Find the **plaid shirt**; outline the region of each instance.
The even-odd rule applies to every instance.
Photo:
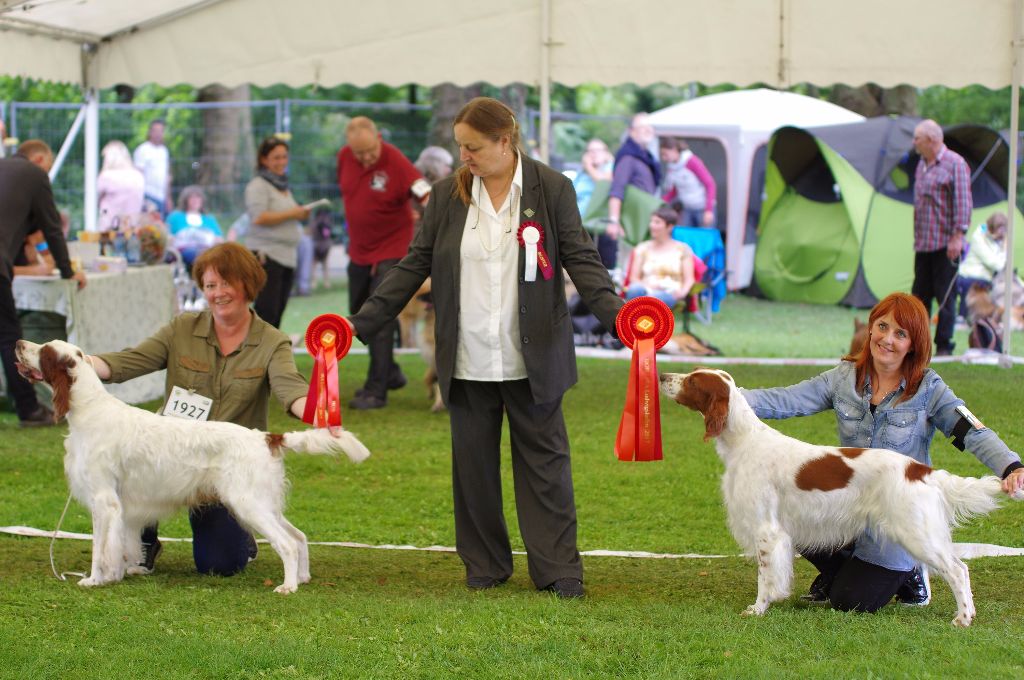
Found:
[[[958,154],[943,146],[932,165],[927,165],[922,156],[916,168],[914,192],[914,251],[919,252],[928,252],[944,249],[957,228],[965,233],[969,227],[972,208],[972,197],[970,187],[970,170],[965,160]]]

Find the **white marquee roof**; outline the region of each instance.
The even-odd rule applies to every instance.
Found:
[[[960,86],[973,83],[1000,88],[1010,82],[1014,0],[861,0],[854,4],[832,0],[445,0],[441,3],[407,0],[0,0],[0,67],[6,74],[83,83],[83,53],[92,54],[85,71],[89,84],[105,88],[118,83],[261,84],[435,84],[441,82],[538,83],[547,71],[552,81],[570,85],[582,83],[762,83],[783,88],[802,81],[825,85],[837,82]],[[550,30],[548,62],[543,58],[545,26]]]

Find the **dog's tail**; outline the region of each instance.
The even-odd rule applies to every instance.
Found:
[[[301,453],[332,455],[343,453],[353,462],[359,463],[370,456],[370,452],[359,440],[356,436],[347,430],[339,429],[339,436],[333,436],[328,428],[317,428],[283,434],[282,447]]]
[[[946,503],[949,519],[955,526],[975,516],[987,514],[999,506],[999,502],[1003,496],[1002,486],[999,478],[992,476],[977,478],[957,476],[943,470],[933,470],[924,481],[928,484],[940,490]],[[1016,500],[1024,500],[1024,494],[1018,492],[1012,497]]]

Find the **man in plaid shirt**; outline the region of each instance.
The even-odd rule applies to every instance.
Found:
[[[938,323],[935,335],[936,356],[952,355],[956,295],[950,291],[955,282],[965,234],[969,227],[972,208],[970,169],[964,158],[944,146],[942,128],[934,120],[924,120],[914,129],[913,146],[921,157],[916,169],[914,191],[914,231],[915,273],[912,294],[920,299],[930,312],[933,299],[939,306]]]

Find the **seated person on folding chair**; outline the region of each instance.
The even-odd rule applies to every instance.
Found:
[[[678,218],[678,212],[664,204],[651,215],[649,226],[651,238],[637,245],[631,256],[625,296],[627,300],[646,295],[659,299],[671,308],[689,295],[695,282],[694,257],[689,246],[671,238],[671,231]]]

